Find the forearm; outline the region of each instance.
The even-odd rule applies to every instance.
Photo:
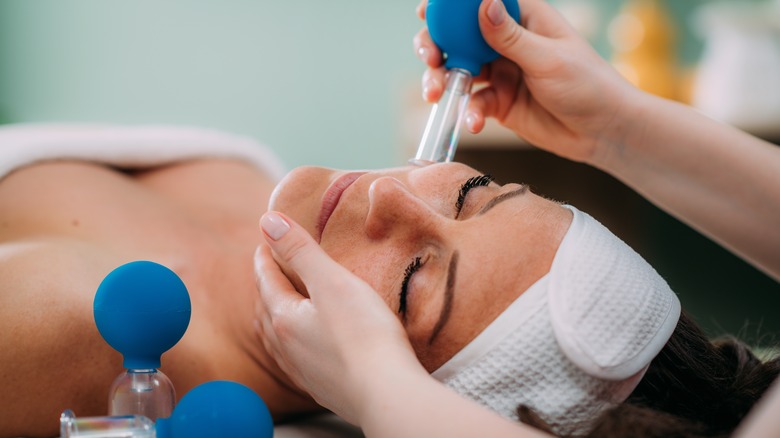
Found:
[[[776,381],[764,395],[761,401],[751,410],[749,414],[734,434],[734,436],[740,438],[770,436],[776,435],[780,428],[780,418],[777,414],[780,410],[780,379],[776,379]]]
[[[780,278],[780,148],[731,127],[714,121],[683,105],[644,94],[625,116],[624,133],[610,140],[613,144],[603,144],[604,154],[593,164],[617,177],[663,209],[740,256],[776,279]]]
[[[426,374],[402,371],[392,380],[385,379],[372,385],[374,389],[365,392],[370,395],[360,414],[360,425],[367,437],[372,438],[391,437],[396,438],[425,436],[430,437],[471,437],[480,436],[521,438],[526,437],[547,437],[550,436],[523,424],[510,421],[477,404],[458,395]]]

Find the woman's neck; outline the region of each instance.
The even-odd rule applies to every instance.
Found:
[[[246,258],[249,275],[241,276],[242,284],[235,292],[235,299],[231,301],[232,311],[227,311],[222,314],[228,318],[224,321],[230,333],[229,338],[233,341],[238,351],[261,372],[273,380],[280,391],[290,393],[291,401],[296,400],[310,407],[313,403],[310,397],[296,386],[288,376],[283,372],[269,352],[265,349],[263,338],[264,334],[257,317],[258,313],[264,311],[262,304],[259,300],[251,259],[252,255]]]
[[[209,358],[215,366],[212,372],[216,379],[229,379],[247,385],[261,396],[276,419],[282,420],[322,410],[305,392],[296,387],[289,377],[281,370],[271,355],[265,350],[261,332],[256,327],[258,298],[252,260],[254,251],[247,248],[232,248],[219,255],[219,262],[212,264],[212,269],[203,276],[203,295],[200,313],[205,320],[211,320],[210,329],[200,334],[199,340],[210,339],[222,353],[220,357]]]
[[[189,223],[199,231],[187,236],[182,250],[176,252],[170,267],[180,274],[190,290],[193,311],[190,326],[185,336],[163,361],[163,371],[167,373],[166,367],[172,370],[171,376],[180,397],[196,385],[209,380],[232,380],[246,385],[262,396],[275,418],[280,419],[319,408],[310,398],[296,388],[264,349],[262,339],[256,332],[254,326],[257,293],[252,261],[255,248],[261,241],[258,220],[275,185],[256,169],[242,163],[220,160],[202,160],[184,163],[136,176],[138,182],[165,197],[184,212]]]

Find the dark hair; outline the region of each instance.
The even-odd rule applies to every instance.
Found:
[[[624,403],[606,412],[596,420],[594,428],[587,437],[634,437],[638,438],[665,437],[725,437],[731,434],[780,373],[780,356],[763,362],[744,344],[731,336],[712,342],[684,311],[671,338],[651,364],[643,379]],[[522,422],[550,431],[542,420],[524,406],[517,409]]]

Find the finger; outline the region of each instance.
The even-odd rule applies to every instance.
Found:
[[[291,313],[282,313],[275,315],[265,312],[265,316],[254,320],[254,326],[256,334],[261,341],[264,349],[277,364],[281,368],[289,375],[291,375],[288,360],[287,362],[288,353],[300,344],[296,342],[300,337],[294,332],[301,331],[306,331],[306,328],[300,326],[302,322],[307,322],[312,315],[303,315],[299,312]],[[256,307],[263,307],[261,300],[256,300]],[[258,311],[256,308],[256,313],[263,314],[262,310]]]
[[[469,132],[476,134],[480,133],[484,128],[485,122],[485,118],[481,108],[477,105],[471,102],[467,111],[465,119],[466,126]]]
[[[254,326],[255,330],[258,334],[262,333],[262,322],[266,319],[270,319],[270,316],[266,310],[262,300],[258,297],[255,301],[255,313]]]
[[[262,217],[260,223],[263,230],[265,239],[269,246],[282,262],[291,268],[301,279],[307,287],[309,294],[313,296],[313,289],[327,290],[333,285],[341,286],[342,278],[354,276],[349,271],[331,259],[313,239],[310,234],[299,225],[290,219],[277,212],[267,212]],[[315,283],[320,287],[314,288]]]
[[[260,299],[264,308],[256,309],[257,318],[270,317],[281,312],[287,311],[305,299],[295,288],[283,273],[271,254],[270,248],[265,245],[261,245],[256,249],[254,260],[254,265],[257,287]]]
[[[262,342],[264,349],[277,363],[282,356],[280,349],[281,344],[273,328],[273,322],[270,313],[264,311],[264,306],[261,300],[259,298],[255,303],[255,312],[258,316],[253,322],[255,333],[260,341]]]
[[[422,0],[418,5],[416,8],[416,12],[418,16],[421,20],[425,20],[426,15],[427,1],[428,0]]]
[[[415,36],[413,40],[413,46],[418,57],[429,67],[434,68],[440,67],[443,61],[441,52],[436,44],[434,44],[431,38],[427,27],[420,30]]]
[[[479,10],[479,23],[482,34],[488,44],[500,54],[524,68],[530,67],[550,56],[551,52],[546,38],[529,31],[515,21],[507,12],[502,0],[483,0]],[[530,14],[531,12],[524,10],[522,14]],[[536,19],[534,17],[527,20]]]
[[[505,58],[500,58],[490,65],[491,70],[489,83],[490,85],[477,91],[472,94],[469,109],[482,116],[483,120],[488,117],[493,117],[499,119],[504,119],[511,106],[520,103],[515,101],[524,95],[518,91],[522,88],[522,73],[519,69],[512,61]]]
[[[283,345],[278,338],[274,330],[274,326],[271,320],[269,319],[261,322],[256,327],[258,335],[262,341],[264,349],[282,371],[289,377],[294,379],[296,373],[294,373],[287,360],[287,356],[282,351]]]
[[[490,75],[491,75],[492,65],[495,61],[485,64],[482,67],[479,74],[473,78],[474,83],[475,85],[489,81]]]
[[[255,326],[257,332],[263,343],[264,348],[267,353],[278,362],[283,356],[281,352],[281,347],[282,345],[278,338],[274,329],[273,321],[269,318],[265,318],[257,322],[260,322]]]
[[[255,319],[253,325],[254,325],[255,333],[260,341],[262,342],[264,350],[276,360],[276,357],[278,353],[279,342],[274,332],[270,328],[272,324],[270,317],[266,317],[259,319]]]
[[[434,69],[427,69],[423,75],[422,84],[422,90],[423,98],[426,102],[433,103],[438,102],[444,90],[444,85],[446,73],[446,69],[443,67],[439,67]]]

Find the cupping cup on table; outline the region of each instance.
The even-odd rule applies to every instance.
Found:
[[[148,261],[136,261],[119,266],[106,276],[99,286],[94,299],[94,318],[100,333],[109,345],[122,354],[127,370],[114,380],[108,399],[109,417],[91,417],[77,418],[74,412],[67,410],[60,417],[61,438],[79,437],[182,438],[232,436],[266,438],[273,436],[273,422],[265,403],[250,389],[243,385],[228,381],[214,381],[201,384],[187,393],[176,408],[176,395],[171,381],[159,370],[162,354],[174,346],[185,333],[191,317],[191,302],[186,286],[174,272],[162,265]]]

